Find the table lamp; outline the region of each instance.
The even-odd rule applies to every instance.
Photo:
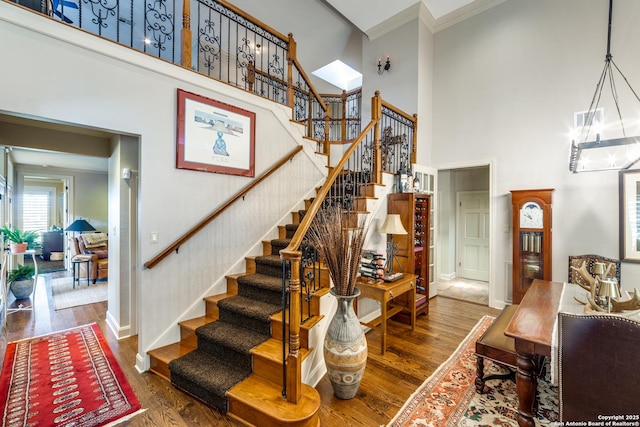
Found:
[[[393,274],[394,262],[397,262],[400,267],[400,264],[396,256],[398,250],[397,246],[394,242],[394,235],[406,235],[407,231],[403,226],[399,214],[387,214],[384,222],[378,231],[382,233],[390,235],[390,238],[387,244],[387,258],[385,268],[391,276]]]
[[[604,263],[600,262],[595,262],[593,265],[593,273],[596,277],[601,278],[601,277],[604,273]]]
[[[597,292],[598,301],[603,308],[606,308],[608,313],[612,312],[611,311],[611,300],[615,298],[616,299],[620,297],[620,293],[617,282],[616,280],[608,279],[601,279],[599,285]]]

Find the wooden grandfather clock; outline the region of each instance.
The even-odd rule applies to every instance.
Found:
[[[512,190],[513,230],[513,267],[512,290],[512,303],[518,305],[534,279],[551,280],[552,268],[552,194],[555,189],[537,189],[535,190]]]

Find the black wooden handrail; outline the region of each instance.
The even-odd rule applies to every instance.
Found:
[[[304,147],[298,146],[273,166],[239,192],[224,204],[209,215],[197,224],[157,255],[153,258],[145,263],[144,267],[148,269],[152,268],[174,251],[178,250],[180,246],[196,234],[203,228],[221,214],[234,203],[245,196],[251,190],[263,181],[269,176],[298,154]]]

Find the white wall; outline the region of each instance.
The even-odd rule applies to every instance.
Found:
[[[327,172],[310,144],[302,140],[301,130],[290,125],[291,111],[260,98],[107,41],[102,40],[20,9],[8,3],[0,2],[0,56],[4,59],[0,83],[0,111],[107,130],[116,134],[135,136],[139,141],[140,165],[139,225],[138,237],[141,263],[147,261],[249,183],[249,178],[176,169],[175,162],[177,88],[183,89],[256,112],[256,177],[302,143],[305,150],[223,215],[161,264],[152,269],[144,269],[138,264],[138,335],[139,341],[138,368],[146,369],[146,350],[177,340],[179,331],[175,321],[204,313],[201,296],[223,291],[227,287],[223,275],[244,270],[243,256],[260,251],[262,238],[276,237],[276,225],[290,219],[290,213]],[[159,244],[150,243],[149,236],[152,231],[159,231]]]
[[[362,96],[363,100],[363,125],[367,124],[371,116],[370,112],[371,106],[371,98],[378,89],[383,99],[404,111],[410,114],[417,112],[416,84],[419,74],[417,50],[418,51],[419,20],[417,18],[395,29],[383,36],[369,42],[363,34],[363,48],[362,52],[363,76]],[[377,75],[377,65],[379,57],[384,65],[387,54],[390,58],[391,67],[389,71],[385,71],[382,75]]]
[[[585,2],[578,0],[510,0],[463,22],[435,34],[434,77],[433,164],[443,168],[453,165],[476,164],[481,161],[495,161],[492,207],[492,282],[501,292],[506,282],[504,264],[511,260],[511,231],[505,234],[504,227],[511,226],[510,189],[556,188],[553,199],[553,280],[563,282],[567,277],[568,255],[594,253],[618,259],[618,172],[571,174],[568,169],[569,134],[574,112],[587,110],[603,67],[606,45],[608,2]],[[640,59],[636,52],[640,37],[640,1],[620,0],[614,3],[612,50],[615,61],[638,91],[640,87]],[[638,135],[637,104],[620,78],[617,82],[627,135]],[[640,277],[640,265],[625,262],[622,267],[622,283],[624,288],[634,288]],[[616,118],[607,89],[603,94],[606,121],[611,122]],[[505,295],[495,294],[497,300],[503,300]]]

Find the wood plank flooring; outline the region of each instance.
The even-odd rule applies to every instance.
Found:
[[[384,356],[380,354],[380,327],[368,332],[369,357],[363,381],[355,398],[346,401],[335,398],[329,381],[325,376],[316,387],[322,398],[320,418],[322,427],[343,426],[378,426],[387,424],[415,389],[453,352],[460,342],[483,315],[498,315],[498,310],[475,304],[435,296],[431,301],[429,316],[419,316],[415,331],[411,331],[408,325],[390,321],[388,327],[387,350]],[[7,343],[13,341],[93,322],[98,324],[146,411],[123,425],[132,427],[187,426],[241,426],[239,422],[217,412],[177,389],[165,380],[154,374],[137,372],[135,368],[137,337],[117,341],[106,328],[105,319],[107,303],[99,303],[57,311],[53,307],[50,284],[52,278],[64,276],[64,272],[43,275],[46,286],[38,288],[33,296],[35,310],[10,314],[7,320],[7,327],[0,340],[0,354],[4,357]]]

